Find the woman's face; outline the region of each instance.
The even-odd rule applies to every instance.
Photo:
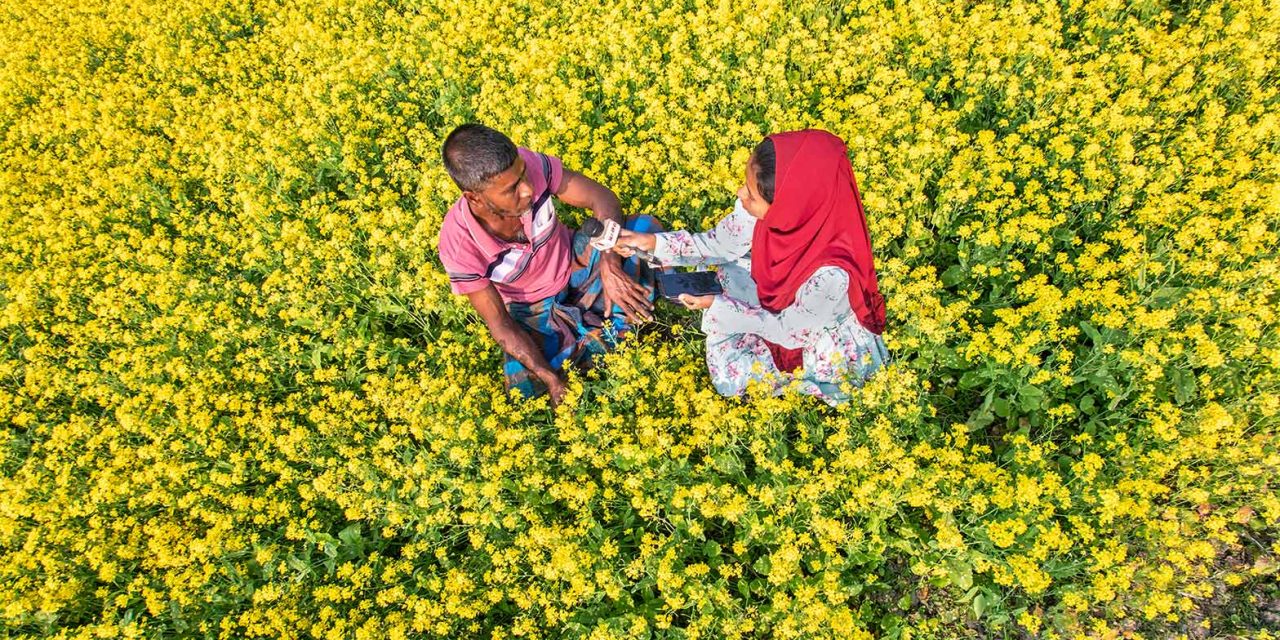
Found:
[[[739,188],[737,194],[747,212],[757,219],[763,219],[767,213],[770,205],[761,195],[757,181],[755,164],[750,158],[746,165],[745,184]]]

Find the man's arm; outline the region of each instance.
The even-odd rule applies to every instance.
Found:
[[[622,268],[622,257],[612,252],[601,252],[601,276],[607,313],[611,313],[613,302],[621,307],[625,315],[632,320],[636,317],[647,319],[652,318],[652,303],[648,297],[648,290],[631,279]],[[561,201],[572,206],[588,209],[601,221],[611,220],[621,225],[623,221],[619,199],[610,189],[579,173],[564,168],[560,187],[556,194]]]
[[[555,194],[560,200],[572,206],[591,210],[596,218],[602,221],[611,220],[622,225],[621,203],[613,191],[592,179],[572,170],[564,169],[559,189]]]
[[[535,376],[547,385],[553,404],[558,404],[564,392],[564,383],[559,374],[551,368],[544,355],[530,334],[523,329],[510,315],[495,287],[491,284],[483,289],[467,294],[470,301],[481,317],[495,340],[504,351],[522,364]]]

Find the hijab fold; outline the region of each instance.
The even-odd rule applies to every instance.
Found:
[[[844,142],[832,133],[811,129],[770,135],[776,152],[775,196],[766,216],[755,225],[752,242],[751,271],[763,307],[775,314],[794,303],[798,290],[819,267],[834,266],[843,269],[849,276],[848,294],[851,307],[863,326],[879,336],[885,327],[885,305],[878,286],[867,222]]]

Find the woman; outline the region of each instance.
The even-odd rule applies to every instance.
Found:
[[[735,210],[709,232],[693,234],[681,231],[654,234],[623,231],[615,250],[627,257],[632,247],[650,252],[665,265],[720,265],[717,272],[724,294],[680,297],[686,308],[704,310],[702,327],[707,336],[707,358],[713,384],[723,396],[741,395],[751,380],[765,381],[778,393],[792,380],[799,380],[799,389],[835,405],[848,398],[838,385],[847,378],[858,384],[888,361],[888,353],[881,335],[885,320],[883,299],[878,289],[867,224],[843,140],[825,131],[807,130],[769,135],[750,156]]]

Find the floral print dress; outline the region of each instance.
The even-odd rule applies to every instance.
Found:
[[[775,395],[795,381],[800,392],[817,396],[833,406],[848,398],[838,385],[845,380],[857,385],[887,362],[889,353],[882,338],[863,327],[848,302],[849,275],[839,267],[820,267],[798,290],[794,304],[775,314],[761,307],[750,269],[750,250],[755,221],[738,200],[733,211],[714,228],[701,234],[682,231],[658,233],[654,257],[666,266],[717,266],[717,279],[725,290],[703,314],[702,329],[707,336],[707,362],[714,387],[724,396],[741,395],[753,379],[771,386]],[[777,370],[765,340],[787,348],[802,348],[803,368],[798,375]]]

